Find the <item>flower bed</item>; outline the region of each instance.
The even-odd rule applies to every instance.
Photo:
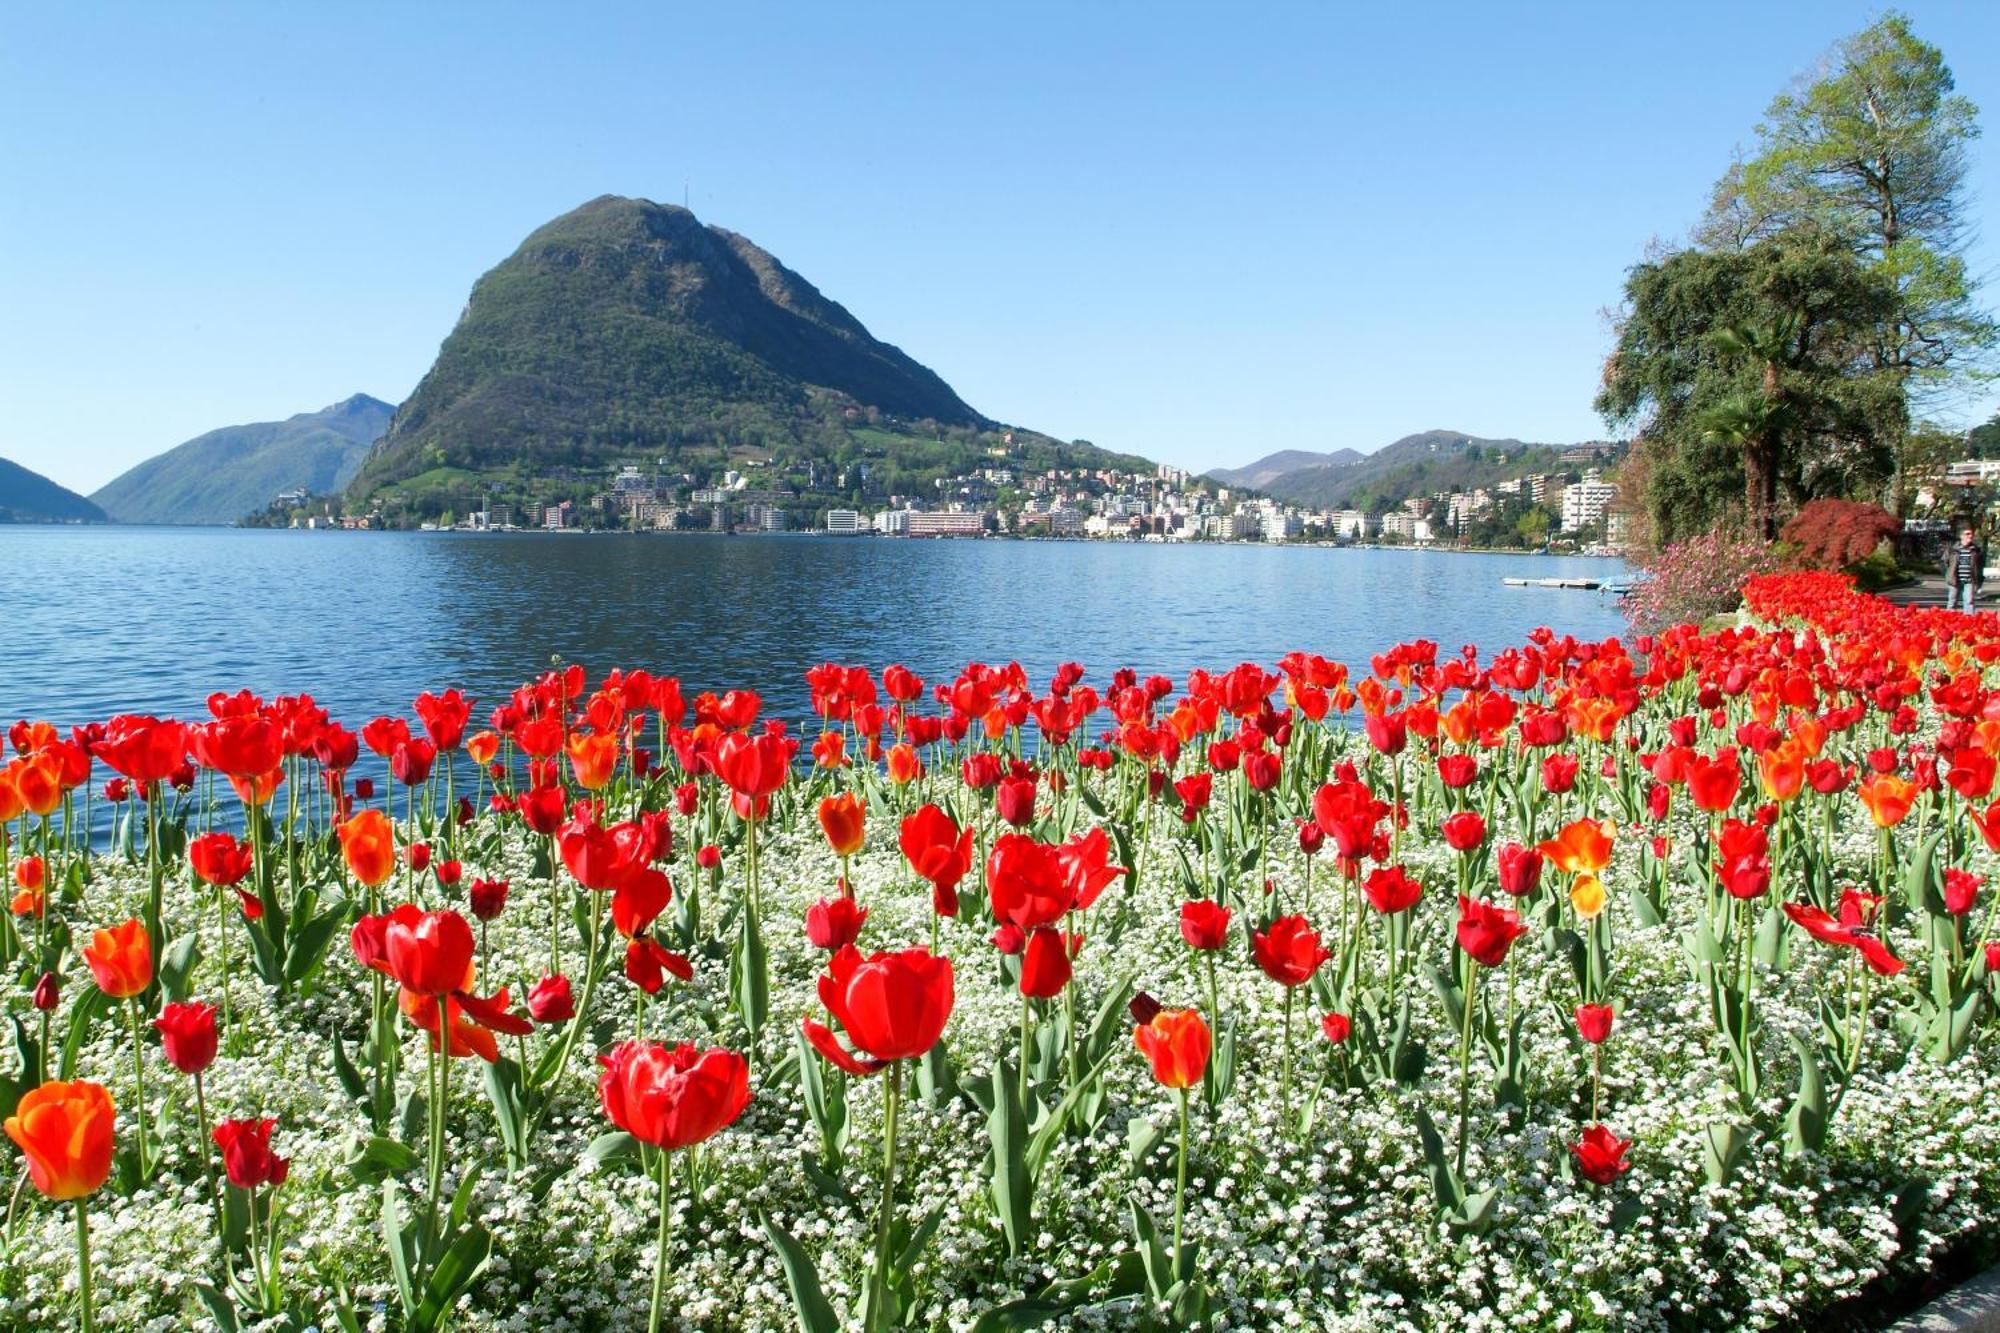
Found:
[[[1875,1283],[1911,1280],[2000,1220],[1993,892],[1981,880],[2000,840],[1994,619],[1895,609],[1817,574],[1753,580],[1745,602],[1772,627],[1585,645],[1546,634],[1477,662],[1406,644],[1354,672],[1311,655],[1172,682],[974,668],[933,688],[897,668],[814,672],[817,737],[785,737],[747,692],[685,703],[664,676],[546,676],[480,719],[450,693],[349,734],[306,701],[217,696],[199,725],[127,718],[75,731],[16,726],[0,795],[9,848],[7,1129],[36,1170],[10,1187],[0,1325],[109,1328],[826,1329],[859,1327],[1796,1328]],[[92,852],[80,832],[110,796],[116,834]]]

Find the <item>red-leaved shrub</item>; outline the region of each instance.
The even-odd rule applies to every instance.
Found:
[[[1808,502],[1781,530],[1781,539],[1796,549],[1800,562],[1811,568],[1839,569],[1869,557],[1885,539],[1891,538],[1901,529],[1898,520],[1877,504],[1824,497]]]

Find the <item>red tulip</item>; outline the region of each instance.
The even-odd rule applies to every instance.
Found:
[[[1421,884],[1408,876],[1404,868],[1399,865],[1373,870],[1364,882],[1363,890],[1370,904],[1376,911],[1388,915],[1403,911],[1415,905],[1421,896]]]
[[[834,952],[855,943],[868,915],[868,910],[860,906],[853,898],[844,895],[819,900],[807,909],[805,927],[808,940],[815,948]]]
[[[601,1106],[612,1123],[643,1142],[669,1151],[704,1142],[735,1121],[749,1103],[748,1065],[742,1055],[719,1048],[701,1051],[686,1042],[673,1048],[649,1041],[626,1041],[601,1058],[599,1091]]]
[[[1331,955],[1305,917],[1297,914],[1277,918],[1266,930],[1253,933],[1253,956],[1257,964],[1271,979],[1288,988],[1304,985]]]
[[[266,718],[254,714],[224,717],[189,730],[189,743],[196,759],[205,766],[228,776],[249,779],[259,778],[279,768],[284,758],[280,733]]]
[[[500,915],[505,907],[510,887],[509,880],[474,879],[468,890],[469,907],[475,918],[482,922],[489,922]]]
[[[987,860],[986,877],[994,920],[1014,925],[1026,931],[1057,922],[1075,905],[1075,896],[1068,882],[1060,851],[1025,834],[1010,832],[996,838]]]
[[[414,707],[433,745],[441,752],[458,748],[471,712],[471,703],[456,687],[439,694],[421,693],[414,702]],[[476,762],[485,762],[474,755]]]
[[[954,1004],[952,962],[915,947],[896,953],[878,952],[864,960],[852,945],[834,954],[818,984],[820,999],[860,1056],[848,1052],[826,1026],[809,1019],[802,1025],[810,1043],[827,1059],[847,1072],[864,1075],[880,1071],[892,1061],[924,1055],[939,1041]]]
[[[287,1179],[289,1162],[270,1151],[270,1136],[276,1124],[275,1118],[225,1120],[215,1126],[211,1136],[221,1153],[226,1174],[232,1185],[247,1190],[262,1185],[279,1186]]]
[[[1025,827],[1034,821],[1037,789],[1035,777],[1031,774],[1007,777],[998,784],[995,796],[995,809],[1001,819],[1015,827]]]
[[[1502,890],[1514,897],[1526,897],[1533,894],[1538,886],[1543,864],[1542,854],[1537,849],[1510,842],[1497,853],[1497,879]]]
[[[253,868],[254,848],[248,843],[240,842],[228,833],[219,831],[200,835],[191,841],[188,848],[190,864],[196,875],[209,885],[219,887],[233,886],[248,876]]]
[[[1469,852],[1483,844],[1486,836],[1486,823],[1478,813],[1471,811],[1462,811],[1447,817],[1441,826],[1441,833],[1447,844],[1459,852]]]
[[[1226,946],[1232,913],[1228,908],[1211,899],[1196,899],[1183,903],[1180,916],[1181,932],[1185,941],[1194,949],[1206,951],[1218,950]]]
[[[1594,1045],[1603,1043],[1611,1033],[1614,1022],[1614,1010],[1612,1005],[1583,1004],[1576,1007],[1574,1014],[1579,1034],[1584,1041]]]
[[[139,715],[118,715],[106,722],[104,736],[89,747],[91,753],[133,782],[143,787],[167,780],[184,760],[188,743],[187,728],[180,722]]]
[[[1628,1153],[1632,1145],[1629,1141],[1618,1139],[1606,1126],[1594,1125],[1584,1129],[1580,1143],[1570,1146],[1579,1169],[1586,1179],[1598,1185],[1611,1185],[1629,1169]]]
[[[1050,926],[1042,926],[1029,934],[1022,957],[1020,987],[1022,994],[1028,997],[1046,999],[1061,993],[1073,974],[1069,942],[1063,934]]]
[[[193,1075],[204,1071],[214,1059],[217,1049],[216,1009],[211,1005],[198,1002],[176,1002],[165,1005],[151,1025],[160,1033],[164,1054],[169,1063],[184,1074]]]
[[[625,967],[626,978],[647,995],[656,994],[664,985],[666,977],[670,975],[683,982],[692,981],[693,973],[691,962],[684,956],[669,950],[648,935],[636,934],[628,945]]]
[[[1351,1020],[1345,1015],[1334,1011],[1321,1016],[1321,1032],[1329,1043],[1336,1045],[1344,1044],[1351,1034]]]
[[[529,988],[526,1002],[530,1014],[537,1023],[548,1025],[560,1023],[574,1017],[575,1009],[571,985],[566,975],[554,974],[542,977]]]
[[[383,936],[388,973],[407,991],[436,998],[470,990],[473,978],[476,943],[469,925],[456,911],[446,910],[420,913],[413,922],[399,911],[391,914]]]
[[[1478,963],[1489,968],[1500,966],[1504,961],[1513,941],[1527,931],[1516,912],[1461,895],[1459,899],[1460,915],[1457,925],[1458,945]]]

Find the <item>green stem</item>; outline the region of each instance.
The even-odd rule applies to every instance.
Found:
[[[76,1203],[76,1233],[79,1263],[80,1303],[80,1327],[83,1333],[94,1333],[95,1325],[93,1303],[93,1289],[86,1198],[77,1198]]]
[[[884,1171],[881,1201],[879,1210],[874,1292],[869,1307],[871,1329],[888,1328],[889,1274],[895,1197],[894,1193],[897,1161],[897,1138],[901,1091],[902,1061],[891,1062],[885,1096]]]
[[[1184,1209],[1187,1179],[1189,1132],[1188,1097],[1186,1088],[1181,1088],[1179,1094],[1180,1136],[1177,1169],[1177,1181],[1171,1271],[1177,1281],[1182,1275]]]
[[[671,1151],[663,1148],[659,1151],[658,1180],[660,1215],[658,1225],[655,1268],[653,1278],[649,1333],[658,1333],[661,1325],[667,1256],[670,1242],[670,1217],[669,1196],[671,1180]]]
[[[140,1178],[144,1179],[148,1173],[148,1145],[146,1124],[145,1087],[143,1068],[143,1049],[140,1032],[138,1000],[136,996],[127,1001],[132,1042],[135,1080],[135,1111],[138,1133],[138,1157]]]
[[[1457,1170],[1462,1178],[1465,1169],[1469,1115],[1469,1070],[1472,1039],[1473,1011],[1477,1001],[1478,972],[1477,965],[1468,958],[1467,963],[1468,972],[1462,1002],[1460,1057],[1461,1068],[1457,1157]]]

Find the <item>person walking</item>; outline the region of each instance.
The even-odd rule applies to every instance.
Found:
[[[1972,612],[1984,575],[1986,548],[1978,539],[1976,529],[1968,524],[1962,528],[1958,543],[1945,551],[1942,566],[1947,595],[1946,608]]]

